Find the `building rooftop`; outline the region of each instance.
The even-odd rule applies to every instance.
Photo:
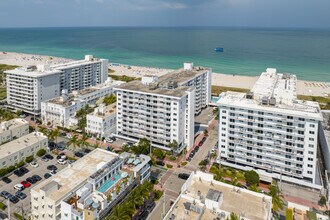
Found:
[[[211,70],[203,67],[190,67],[192,68],[188,69],[182,68],[178,70],[169,73],[161,76],[159,78],[156,76],[145,75],[142,80],[138,80],[127,83],[117,87],[120,90],[124,90],[137,91],[147,93],[157,94],[161,95],[168,96],[182,97],[188,89],[192,89],[191,87],[181,86],[186,82],[197,76]]]
[[[270,219],[272,202],[272,198],[266,195],[230,185],[220,182],[214,180],[212,174],[203,173],[198,171],[192,174],[183,186],[181,192],[182,192],[169,211],[164,219],[205,219],[205,220],[218,218],[223,219],[232,212],[246,219],[255,220],[259,220]]]
[[[6,157],[11,154],[18,152],[23,149],[47,138],[46,136],[39,132],[33,132],[29,134],[21,137],[5,144],[1,145],[0,146],[0,159]]]
[[[10,74],[18,75],[22,76],[26,76],[34,78],[50,75],[56,74],[60,74],[62,72],[59,70],[54,70],[48,69],[50,70],[42,69],[38,69],[34,66],[26,68],[22,67],[21,67],[11,70],[6,70],[5,73]]]
[[[133,172],[137,172],[147,164],[151,160],[149,156],[141,154],[142,155],[137,156],[134,154],[132,154],[125,152],[121,154],[120,157],[125,159],[127,160],[125,163],[125,168],[132,170]]]
[[[10,130],[20,127],[24,125],[29,125],[28,121],[24,120],[26,119],[17,118],[15,119],[13,119],[8,121],[4,121],[0,123],[0,135],[4,132],[8,130]]]
[[[230,92],[230,91],[220,94],[217,104],[229,106],[263,110],[280,114],[295,115],[303,117],[313,118],[316,120],[322,120],[322,114],[318,103],[310,101],[298,100],[296,93],[296,76],[287,74],[282,74],[276,73],[276,69],[269,69],[268,67],[267,72],[263,72],[249,93]]]
[[[106,60],[105,59],[95,58],[94,57],[90,55],[86,55],[85,58],[86,59],[81,60],[73,61],[65,63],[58,64],[50,66],[52,67],[50,68],[58,69],[62,69],[78,67],[82,65],[86,65],[96,63],[102,60]]]
[[[47,195],[47,189],[53,188],[52,186],[57,184],[59,186],[49,194],[48,198],[56,202],[58,202],[69,196],[71,192],[77,189],[83,185],[88,179],[104,165],[118,157],[118,155],[114,153],[101,149],[95,149],[90,153],[86,155],[82,158],[78,160],[74,163],[68,166],[50,178],[45,180],[33,188],[32,190],[39,192],[44,190]]]
[[[115,103],[107,106],[102,105],[102,104],[98,107],[93,110],[95,111],[87,115],[88,116],[93,116],[101,118],[103,118],[103,119],[108,117],[114,114],[116,114],[116,105]]]

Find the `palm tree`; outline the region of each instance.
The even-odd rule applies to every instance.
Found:
[[[51,139],[55,140],[56,146],[58,142],[58,138],[60,135],[60,131],[57,129],[54,130],[50,132]]]
[[[74,149],[74,151],[79,144],[79,141],[77,135],[73,135],[72,137],[67,144],[68,146],[72,145]]]
[[[279,189],[276,181],[274,181],[269,187],[269,193],[268,193],[272,198],[272,208],[274,213],[276,214],[279,210],[283,210],[284,206],[283,196]]]
[[[131,220],[131,217],[129,213],[128,212],[127,207],[126,207],[123,205],[117,205],[113,210],[111,213],[111,215],[106,219],[111,220]]]
[[[173,140],[172,142],[168,144],[168,147],[170,147],[173,155],[174,152],[175,151],[178,149],[178,144],[176,140]]]
[[[89,145],[88,141],[87,143],[88,138],[86,134],[84,133],[81,138],[80,137],[79,143],[82,148],[90,146]]]

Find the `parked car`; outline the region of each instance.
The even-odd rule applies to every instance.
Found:
[[[108,143],[113,143],[115,141],[113,139],[107,138],[104,140]]]
[[[51,170],[57,170],[58,168],[54,165],[50,165],[46,167],[48,168],[46,169]]]
[[[82,158],[84,155],[82,152],[78,151],[74,153],[75,156],[79,158]]]
[[[2,197],[6,199],[7,199],[12,195],[10,193],[6,191],[3,191],[0,193],[1,197]]]
[[[37,181],[39,181],[43,179],[38,175],[33,175],[32,178],[33,178]]]
[[[21,184],[16,184],[14,187],[14,189],[20,190],[21,191],[25,189],[25,187]]]
[[[41,159],[43,160],[41,161],[47,162],[50,160],[44,155]]]
[[[203,144],[205,142],[207,138],[204,136],[202,139]]]
[[[57,162],[62,165],[65,165],[67,161],[63,159],[58,159],[58,161]]]
[[[156,164],[162,166],[166,165],[165,164],[163,161],[156,161]]]
[[[38,181],[36,180],[32,177],[30,177],[26,179],[26,181],[32,184],[34,184]]]
[[[52,176],[56,174],[57,173],[56,170],[51,170],[50,173]]]
[[[62,136],[64,137],[68,135],[64,132],[62,132],[61,135]]]
[[[53,155],[48,154],[44,155],[46,158],[50,160],[54,159],[54,157],[52,156]]]
[[[67,160],[68,164],[71,164],[75,162],[75,160]]]
[[[29,172],[29,170],[25,167],[20,167],[20,169],[19,167],[20,171],[24,173],[25,174]]]
[[[87,154],[91,152],[93,150],[91,150],[87,148],[85,148],[84,151],[85,154]]]
[[[16,169],[14,172],[14,174],[18,177],[20,177],[24,175],[24,171],[23,173],[20,169]]]
[[[186,180],[188,179],[190,175],[186,173],[179,173],[178,176],[180,178]]]
[[[65,147],[63,146],[58,145],[57,148],[57,150],[62,151],[66,150],[65,149]]]
[[[57,160],[62,159],[66,159],[66,156],[64,152],[60,153],[59,155],[57,155],[56,159],[59,159]]]
[[[52,175],[48,173],[45,173],[44,176],[45,179],[47,179],[51,177]]]
[[[31,183],[30,182],[23,180],[25,181],[21,181],[20,184],[21,184],[25,187],[23,188],[27,188],[31,186]]]
[[[31,166],[35,168],[39,166],[39,165],[36,161],[32,161],[30,164],[30,166]]]
[[[19,200],[15,195],[14,197],[13,195],[9,197],[10,202],[14,203],[15,204],[19,202]]]
[[[3,177],[2,180],[3,182],[8,184],[12,182],[12,180],[7,177]]]
[[[15,196],[22,200],[26,198],[28,196],[26,194],[21,191],[17,191],[15,194]]]
[[[201,140],[198,145],[199,147],[203,145],[203,142]]]

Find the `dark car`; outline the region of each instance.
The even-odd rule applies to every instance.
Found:
[[[45,179],[47,179],[51,177],[52,175],[48,173],[45,173],[44,176]]]
[[[39,181],[43,179],[38,175],[33,175],[32,178],[36,180],[37,181]]]
[[[7,177],[3,177],[2,180],[4,182],[8,184],[12,182],[12,180]]]
[[[50,160],[45,156],[45,155],[41,157],[43,158],[41,158],[44,162],[48,162]]]
[[[67,135],[64,131],[63,133],[62,131],[61,136],[65,137]]]
[[[13,195],[9,197],[10,202],[14,203],[15,204],[19,202],[19,200],[15,195],[14,197]]]
[[[85,155],[83,153],[78,151],[79,152],[75,152],[74,155],[79,158],[81,158]]]
[[[203,142],[201,140],[198,145],[199,147],[203,145]]]
[[[146,208],[149,213],[153,210],[156,204],[153,200],[152,202],[151,202],[147,204],[146,203]]]
[[[196,152],[191,152],[189,156],[190,158],[194,157],[195,153]]]
[[[26,179],[26,181],[32,183],[30,184],[35,184],[37,181],[32,177],[30,177]]]
[[[29,171],[26,167],[22,167],[18,169],[25,174],[29,172]]]
[[[3,191],[0,193],[1,197],[2,197],[6,199],[7,199],[12,195],[10,193],[6,191]]]
[[[203,144],[206,140],[206,139],[205,135],[202,139]]]
[[[48,168],[46,169],[51,170],[57,170],[58,168],[54,165],[50,165],[46,167]]]
[[[84,148],[84,153],[88,154],[89,153],[92,151],[93,150],[91,150],[87,148],[85,150]]]
[[[58,145],[57,148],[57,150],[62,151],[66,149],[62,146]]]
[[[15,196],[22,200],[26,198],[28,196],[26,194],[21,191],[17,191],[15,194]]]
[[[178,176],[180,178],[186,180],[188,179],[190,175],[185,173],[179,173]]]
[[[156,164],[160,166],[164,166],[166,164],[162,161],[156,161]]]
[[[54,159],[54,157],[52,155],[48,154],[46,154],[45,157],[50,160]]]
[[[16,169],[14,172],[15,175],[19,177],[20,177],[24,175],[24,171],[23,173],[20,169]]]

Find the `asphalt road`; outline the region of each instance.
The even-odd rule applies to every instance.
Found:
[[[33,166],[27,165],[26,168],[30,170],[29,171],[28,173],[21,177],[17,177],[17,176],[13,174],[8,177],[13,181],[11,183],[7,184],[2,181],[0,181],[0,192],[4,190],[7,191],[13,195],[14,195],[17,190],[13,186],[28,178],[36,174],[40,176],[43,180],[36,182],[38,183],[33,184],[28,188],[24,189],[23,191],[27,196],[24,200],[20,200],[17,204],[10,203],[10,211],[12,215],[14,212],[18,213],[22,215],[22,212],[27,217],[30,213],[31,208],[30,201],[30,192],[33,187],[38,184],[42,181],[44,180],[44,174],[49,172],[49,170],[47,170],[47,166],[50,165],[56,165],[58,169],[57,171],[61,170],[62,169],[68,165],[63,165],[57,164],[56,156],[54,154],[54,159],[47,162],[42,161],[40,158],[36,158],[39,165],[37,168],[31,167]],[[7,200],[2,197],[0,197],[0,201],[6,205],[7,205]],[[7,214],[8,212],[8,206],[3,212]]]

